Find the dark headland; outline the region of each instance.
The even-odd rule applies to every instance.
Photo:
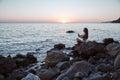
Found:
[[[120,23],[120,16],[118,19],[111,21],[103,22],[106,23]]]
[[[32,52],[30,52],[26,55],[17,54],[16,56],[12,57],[11,56],[5,57],[1,55],[0,56],[0,80],[120,80],[120,43],[111,38],[106,38],[101,43],[94,41],[83,42],[75,44],[73,47],[66,47],[65,44],[62,43],[54,45],[54,47],[45,53],[47,54],[43,62],[39,62],[34,56]],[[65,53],[64,51],[69,51]]]

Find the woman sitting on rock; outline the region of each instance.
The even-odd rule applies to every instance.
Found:
[[[83,42],[79,39],[80,37],[85,43],[88,38],[88,29],[86,28],[84,28],[83,32],[85,33],[82,35],[78,34],[78,36],[79,38],[77,38],[77,41],[78,43]]]

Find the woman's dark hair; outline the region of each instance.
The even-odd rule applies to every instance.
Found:
[[[85,27],[83,31],[87,34],[88,34],[88,29],[86,28]]]

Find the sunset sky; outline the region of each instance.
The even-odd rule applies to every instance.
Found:
[[[116,19],[120,17],[120,0],[0,0],[0,22],[97,22],[108,21]]]

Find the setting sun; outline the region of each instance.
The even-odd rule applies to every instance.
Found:
[[[59,22],[63,23],[67,23],[70,22],[66,19],[63,19]]]

